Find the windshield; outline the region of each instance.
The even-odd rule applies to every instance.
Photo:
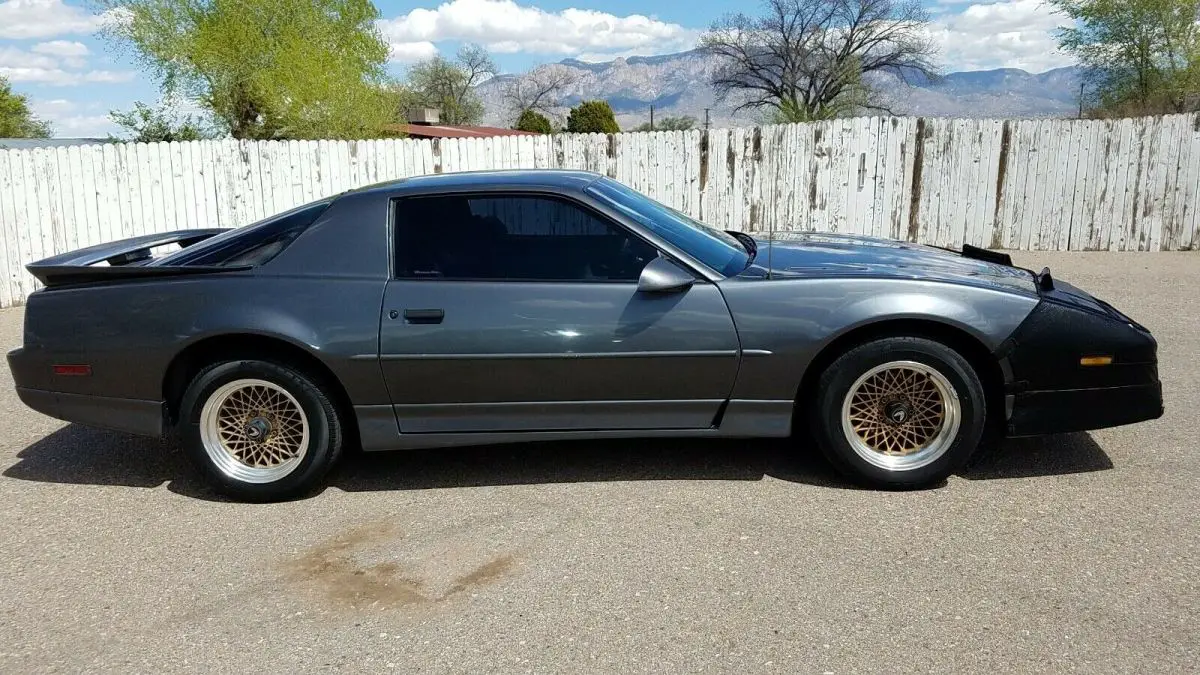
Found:
[[[749,262],[749,255],[746,249],[737,239],[728,233],[701,223],[618,182],[607,178],[601,178],[586,188],[589,193],[622,212],[652,232],[724,276],[732,276],[742,272]]]

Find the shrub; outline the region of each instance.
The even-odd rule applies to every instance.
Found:
[[[610,105],[606,101],[597,100],[593,101],[584,101],[570,111],[567,126],[567,131],[577,133],[619,133],[620,130]]]
[[[551,123],[547,117],[533,110],[525,110],[520,116],[514,128],[516,130],[546,134],[554,133]]]

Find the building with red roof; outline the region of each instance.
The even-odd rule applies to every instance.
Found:
[[[478,138],[485,137],[539,135],[534,132],[530,132],[489,126],[447,125],[439,125],[440,111],[436,109],[418,109],[410,112],[408,123],[389,125],[386,129],[392,132],[403,133],[412,138]]]

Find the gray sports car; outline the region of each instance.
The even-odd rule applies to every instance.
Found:
[[[241,500],[265,501],[295,497],[315,488],[349,444],[371,451],[597,437],[785,437],[804,427],[834,466],[855,480],[884,488],[912,488],[939,481],[962,466],[985,438],[1096,429],[1157,418],[1163,413],[1155,340],[1145,328],[1101,300],[1050,276],[1015,267],[1005,254],[970,247],[952,251],[900,242],[823,234],[787,234],[765,240],[709,227],[604,176],[576,171],[517,171],[431,175],[360,188],[233,230],[192,230],[137,237],[57,256],[27,266],[47,286],[29,296],[23,346],[8,355],[19,396],[31,408],[65,420],[147,435],[178,434],[195,464],[218,489]]]

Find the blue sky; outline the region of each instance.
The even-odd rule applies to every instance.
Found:
[[[620,56],[663,54],[690,49],[705,26],[730,10],[754,11],[752,3],[729,0],[470,0],[375,0],[384,18],[379,25],[392,48],[391,70],[401,76],[408,63],[437,53],[452,54],[462,42],[485,43],[505,72],[519,72],[541,63],[570,57],[604,61]],[[129,58],[94,34],[104,20],[86,0],[0,0],[0,74],[8,78],[15,90],[28,96],[35,112],[54,123],[57,135],[65,137],[103,136],[116,130],[107,117],[109,110],[130,108],[135,100],[157,102],[158,86]],[[925,0],[934,19],[928,30],[941,47],[941,62],[945,72],[1010,67],[1039,72],[1069,64],[1069,59],[1056,50],[1052,30],[1063,21],[1040,0]]]

